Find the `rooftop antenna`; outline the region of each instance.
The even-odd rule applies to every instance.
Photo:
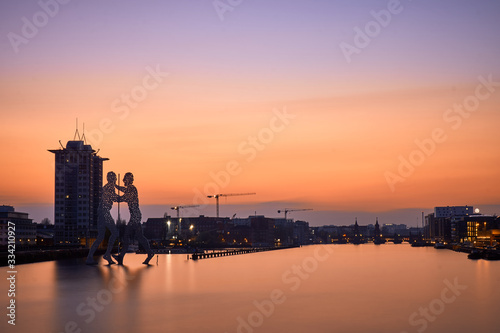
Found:
[[[86,143],[85,133],[85,123],[83,123],[82,137],[81,138],[84,142],[85,145]]]
[[[73,140],[78,137],[78,140],[81,140],[80,135],[78,129],[78,118],[76,118],[76,129]]]

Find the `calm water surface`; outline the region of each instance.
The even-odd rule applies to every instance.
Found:
[[[293,249],[193,261],[185,255],[161,255],[150,262],[154,265],[147,267],[141,264],[145,255],[126,254],[123,266],[86,266],[83,259],[38,263],[18,266],[16,289],[17,314],[15,327],[8,325],[4,311],[0,332],[146,332],[239,332],[243,333],[274,332],[500,332],[500,262],[467,260],[466,254],[430,248],[412,248],[408,245],[365,245],[316,245]],[[7,299],[8,286],[4,277],[1,283],[3,298]],[[2,267],[3,275],[7,276],[7,268]]]

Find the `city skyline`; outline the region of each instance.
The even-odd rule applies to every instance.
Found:
[[[46,216],[53,220],[54,188],[54,160],[48,149],[57,149],[73,138],[76,118],[80,119],[78,130],[106,161],[103,172],[135,173],[145,217],[159,217],[173,205],[198,204],[203,196],[224,193],[257,192],[257,196],[221,200],[221,216],[263,214],[276,217],[278,208],[311,208],[315,210],[290,216],[317,225],[345,223],[345,219],[385,217],[391,222],[416,226],[421,211],[429,212],[434,206],[471,205],[488,214],[498,213],[499,157],[500,88],[498,19],[500,7],[495,1],[468,2],[392,1],[361,2],[354,6],[347,1],[307,3],[278,1],[271,5],[262,1],[243,2],[222,13],[210,1],[180,2],[149,2],[147,7],[131,1],[100,4],[72,2],[43,7],[33,0],[2,4],[0,25],[2,33],[0,95],[1,118],[0,148],[5,155],[0,168],[5,177],[0,192],[0,204],[12,205],[39,221]],[[199,214],[215,216],[215,200],[207,198]]]

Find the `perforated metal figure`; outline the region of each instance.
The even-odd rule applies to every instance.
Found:
[[[118,196],[116,193],[115,188],[117,177],[114,172],[108,172],[107,177],[108,183],[103,186],[101,200],[98,207],[98,221],[97,219],[98,234],[96,239],[92,245],[89,251],[86,263],[91,265],[98,263],[92,258],[99,245],[104,240],[106,229],[108,229],[111,234],[108,241],[107,249],[103,257],[110,264],[116,264],[110,256],[114,243],[118,236],[118,231],[116,227],[115,222],[111,215],[110,211],[114,202],[118,202]]]
[[[118,262],[118,264],[123,264],[123,259],[128,249],[131,235],[136,235],[138,241],[146,251],[148,255],[146,260],[142,263],[148,265],[154,254],[149,245],[148,241],[143,234],[141,226],[141,221],[142,215],[139,206],[138,193],[137,189],[133,184],[134,178],[132,173],[129,172],[124,175],[123,181],[125,186],[121,186],[115,185],[115,187],[125,193],[119,197],[120,202],[127,202],[130,214],[130,220],[127,226],[126,226],[122,249],[119,255],[113,256]]]

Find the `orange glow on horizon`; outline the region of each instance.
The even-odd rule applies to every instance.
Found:
[[[192,203],[196,190],[206,195],[206,189],[218,188],[220,193],[257,191],[256,198],[238,198],[230,203],[285,201],[303,202],[319,208],[372,210],[432,206],[446,197],[448,202],[479,202],[496,205],[498,198],[493,189],[499,186],[498,167],[500,156],[496,153],[499,139],[496,129],[500,116],[494,111],[500,100],[498,94],[481,104],[480,110],[465,119],[459,130],[454,130],[441,118],[451,101],[447,94],[442,98],[433,90],[405,93],[405,99],[398,98],[397,92],[374,95],[346,96],[342,98],[321,99],[276,103],[275,110],[285,110],[295,117],[277,131],[264,133],[275,114],[268,103],[256,103],[248,107],[231,103],[230,110],[218,99],[205,98],[203,105],[181,97],[165,102],[162,95],[175,87],[167,87],[163,90],[153,92],[147,102],[130,111],[128,117],[123,120],[107,108],[80,115],[79,108],[63,115],[63,105],[53,109],[50,102],[42,105],[28,117],[9,113],[6,118],[23,126],[5,128],[0,135],[2,150],[14,158],[6,158],[1,165],[2,174],[9,175],[2,183],[2,204],[53,203],[54,156],[46,150],[59,148],[58,139],[65,145],[72,137],[74,118],[87,118],[85,136],[94,143],[98,136],[91,135],[103,118],[110,119],[113,130],[105,134],[93,148],[100,149],[99,155],[109,158],[105,163],[105,172],[112,170],[123,175],[127,171],[134,172],[142,204]],[[392,192],[383,174],[388,171],[397,174],[399,155],[406,159],[418,148],[414,141],[429,138],[436,127],[442,128],[447,138],[443,143],[436,144],[436,150],[402,182],[395,184],[396,191]],[[227,181],[221,174],[227,173],[227,164],[233,160],[239,171]],[[460,93],[465,96],[474,88],[472,83]],[[51,126],[39,125],[50,115]],[[257,144],[252,144],[250,137],[257,138]],[[259,141],[259,134],[266,140]]]

